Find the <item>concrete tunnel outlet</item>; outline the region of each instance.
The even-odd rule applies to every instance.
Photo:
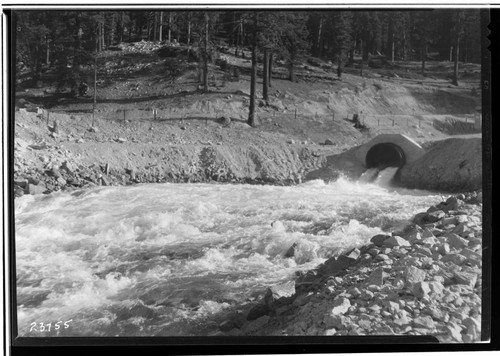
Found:
[[[377,168],[381,169],[389,167],[396,167],[401,168],[407,164],[415,161],[419,158],[424,155],[425,151],[419,144],[407,136],[400,134],[384,134],[377,136],[367,143],[359,147],[355,154],[357,158],[365,167],[365,169],[373,168]]]
[[[406,163],[406,157],[404,152],[402,148],[395,144],[389,142],[387,143],[380,143],[375,145],[367,152],[365,160],[365,164],[366,168],[375,168],[384,169],[388,167],[395,167],[402,168]]]

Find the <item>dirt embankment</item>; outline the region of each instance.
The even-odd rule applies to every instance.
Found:
[[[98,185],[124,185],[149,182],[206,182],[261,183],[287,185],[301,182],[306,172],[315,169],[323,164],[324,156],[340,150],[338,146],[312,145],[305,141],[296,141],[281,134],[255,130],[240,122],[232,122],[227,128],[217,121],[185,122],[101,122],[99,127],[88,128],[76,118],[65,114],[53,114],[49,124],[34,113],[22,111],[16,113],[14,153],[14,179],[17,196],[28,193],[35,194]],[[57,123],[54,129],[53,119]]]
[[[156,51],[162,45],[140,42],[123,46],[122,50],[104,53],[98,69],[97,104],[93,115],[93,87],[84,97],[71,97],[56,90],[56,84],[47,77],[42,88],[19,88],[16,100],[15,131],[14,172],[16,194],[39,193],[96,185],[132,184],[142,182],[200,182],[205,181],[290,184],[301,182],[311,172],[323,169],[332,180],[331,167],[335,166],[335,174],[353,169],[349,158],[338,163],[332,158],[383,133],[401,133],[420,141],[444,138],[473,128],[472,117],[479,102],[477,75],[462,78],[460,87],[452,87],[447,79],[433,72],[430,63],[428,76],[417,75],[419,63],[409,63],[415,72],[398,72],[396,67],[385,70],[366,69],[362,77],[353,67],[337,79],[333,67],[327,63],[297,65],[298,82],[293,83],[279,75],[287,72],[284,66],[276,64],[268,103],[263,101],[258,82],[256,115],[259,126],[251,129],[245,122],[248,114],[250,79],[244,70],[237,76],[230,76],[220,65],[210,64],[209,92],[199,92],[195,63],[191,62],[178,51],[174,68],[168,65],[173,58],[165,58]],[[228,64],[241,69],[248,68],[250,60],[234,56],[231,50],[223,55]],[[355,128],[352,120],[353,114],[358,114],[362,127]],[[32,112],[38,106],[46,108],[38,115]],[[470,70],[476,70],[477,65],[468,65]],[[438,63],[449,69],[450,63]]]
[[[424,155],[416,161],[406,165],[400,170],[399,179],[402,185],[409,188],[426,189],[441,191],[469,191],[481,189],[482,185],[482,138],[472,137],[470,138],[452,138],[440,141],[433,142]]]

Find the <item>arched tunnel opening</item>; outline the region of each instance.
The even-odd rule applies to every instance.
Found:
[[[405,165],[406,161],[405,155],[403,150],[398,145],[391,143],[380,143],[375,145],[367,152],[366,159],[366,168],[377,168],[381,170],[390,167],[398,167],[400,168]]]

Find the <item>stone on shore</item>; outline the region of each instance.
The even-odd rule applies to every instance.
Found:
[[[424,281],[426,277],[426,273],[425,271],[414,266],[410,266],[406,268],[404,276],[407,283],[409,284],[413,284]]]
[[[293,297],[295,293],[295,281],[292,281],[276,285],[269,288],[266,293],[264,299],[266,306],[271,310],[276,309],[286,304],[290,304],[293,300]]]
[[[369,240],[374,244],[374,245],[378,247],[382,247],[384,243],[387,239],[391,237],[390,235],[379,234],[374,236]]]

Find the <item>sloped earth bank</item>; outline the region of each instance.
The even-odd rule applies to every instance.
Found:
[[[433,335],[441,342],[478,342],[481,338],[482,259],[481,194],[472,194],[453,196],[415,216],[413,223],[402,230],[385,235],[376,235],[370,240],[370,244],[329,259],[314,270],[299,275],[294,281],[269,288],[259,304],[249,311],[245,319],[221,324],[223,335],[350,335]]]
[[[481,138],[475,137],[467,138],[452,138],[441,141],[433,142],[422,157],[416,161],[406,165],[401,169],[399,174],[400,184],[408,188],[429,189],[440,191],[469,191],[481,189],[482,185],[482,142]]]
[[[339,152],[338,146],[311,146],[306,143],[287,140],[282,134],[254,131],[244,123],[234,122],[228,128],[215,121],[189,122],[128,122],[103,121],[98,128],[88,129],[77,119],[61,114],[52,114],[57,123],[57,133],[54,133],[53,123],[48,124],[34,113],[21,111],[16,113],[14,156],[14,180],[17,196],[27,193],[36,194],[96,185],[121,185],[148,182],[229,182],[264,183],[286,185],[300,182],[305,172],[322,165],[324,153]]]

